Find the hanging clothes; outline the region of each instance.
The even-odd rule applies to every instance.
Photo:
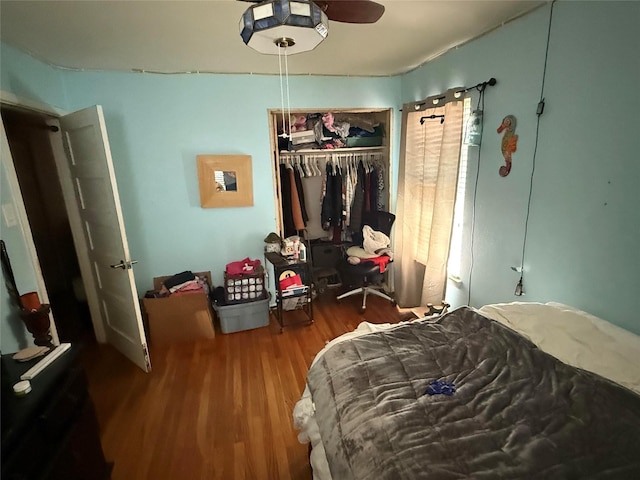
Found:
[[[356,183],[354,190],[353,200],[351,205],[350,226],[349,230],[350,230],[352,234],[360,232],[362,228],[362,216],[364,208],[365,196],[365,190],[364,186],[365,174],[363,163],[359,161],[356,171]]]
[[[326,179],[325,192],[322,203],[321,218],[322,228],[329,231],[330,227],[342,225],[342,176],[338,168],[334,173],[334,165],[327,161],[326,170]]]
[[[295,178],[297,171],[294,171],[294,169],[288,169],[289,173],[290,191],[290,196],[293,221],[294,227],[296,231],[303,230],[305,227],[305,223],[303,219],[300,199],[296,184],[296,178]]]
[[[378,198],[377,199],[377,211],[385,211],[386,207],[384,204],[384,192],[385,188],[384,173],[384,168],[378,168],[377,171],[378,176],[377,183]]]
[[[299,230],[308,228],[316,238],[323,235],[318,233],[318,227],[327,232],[327,238],[337,242],[348,240],[361,233],[363,217],[366,213],[386,210],[385,201],[385,185],[383,156],[378,152],[364,152],[348,153],[343,151],[335,152],[327,152],[310,155],[289,153],[281,156],[281,169],[287,169],[287,178],[281,178],[283,187],[282,200],[284,233],[288,236],[299,234]],[[320,223],[316,219],[309,227],[309,218],[305,200],[304,189],[309,185],[314,185],[312,189],[320,187]],[[323,178],[309,181],[322,183],[308,184],[306,179],[319,176]]]
[[[365,173],[364,188],[365,193],[364,206],[364,212],[371,212],[371,175],[370,171]]]
[[[351,225],[351,211],[357,178],[357,171],[355,171],[353,161],[348,161],[346,168],[345,188],[344,211],[344,223],[347,228]]]
[[[370,173],[369,180],[370,183],[369,188],[369,210],[367,211],[373,212],[378,211],[378,173],[377,169],[373,169]]]
[[[294,170],[294,175],[297,194],[299,200],[301,211],[302,219],[305,226],[306,229],[306,225],[309,219],[306,207],[304,189],[301,174],[296,170]]]
[[[291,202],[291,182],[289,170],[291,170],[284,164],[280,164],[280,176],[281,198],[281,204],[283,216],[283,222],[284,236],[286,237],[291,236],[296,234],[296,231],[293,216],[293,212]]]

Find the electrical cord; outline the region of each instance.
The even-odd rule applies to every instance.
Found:
[[[472,210],[470,248],[470,261],[468,287],[468,298],[467,305],[471,305],[471,283],[474,261],[474,247],[475,225],[476,202],[480,168],[481,162],[481,146],[484,133],[484,114],[481,118],[480,132],[481,132],[478,144],[478,151],[476,177],[475,176],[473,199],[472,206]],[[481,111],[484,112],[484,93],[486,85],[477,86],[478,91],[480,92],[476,109],[477,112],[482,106]]]
[[[545,107],[544,93],[549,49],[552,21],[554,5],[556,0],[551,3],[549,18],[546,45],[541,86],[540,99],[537,106],[536,113],[537,117],[536,124],[536,128],[532,161],[532,168],[531,172],[525,222],[520,270],[521,275],[519,280],[520,294],[522,294],[522,284],[524,273],[524,268],[526,248],[528,230],[532,196],[533,188],[533,183],[535,172],[539,137],[540,119]]]

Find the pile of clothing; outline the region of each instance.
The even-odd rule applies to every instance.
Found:
[[[174,275],[164,280],[160,289],[147,291],[144,298],[160,298],[167,297],[171,295],[177,295],[195,293],[204,293],[208,295],[209,291],[209,286],[206,279],[199,277],[190,271],[185,271]]]
[[[372,262],[378,265],[381,273],[385,273],[386,265],[393,260],[393,253],[390,248],[390,240],[388,236],[382,232],[373,230],[370,226],[366,225],[362,228],[363,238],[363,243],[362,247],[356,245],[347,249],[347,260],[350,264],[355,265],[364,262]]]
[[[313,132],[314,141],[296,144],[291,142],[285,137],[279,137],[282,142],[278,149],[293,151],[312,148],[317,149],[326,149],[343,148],[347,146],[347,138],[377,136],[381,135],[381,124],[372,117],[366,115],[358,114],[325,112],[324,113],[299,114],[290,116],[289,123],[282,128],[282,123],[278,127],[279,133],[290,132]]]

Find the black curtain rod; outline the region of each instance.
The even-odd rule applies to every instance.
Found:
[[[464,89],[459,91],[461,93],[465,93],[471,90],[476,89],[480,91],[482,91],[488,86],[495,86],[497,82],[497,80],[496,79],[492,77],[487,81],[479,83],[476,85],[472,87],[468,87]]]
[[[497,80],[492,77],[487,81],[479,83],[476,85],[471,87],[467,87],[457,91],[454,93],[461,93],[459,94],[465,93],[474,89],[476,89],[479,91],[483,91],[488,86],[496,86]],[[433,100],[443,100],[446,98],[446,94],[433,98]],[[426,104],[426,102],[418,102],[414,104],[419,107],[420,107]]]

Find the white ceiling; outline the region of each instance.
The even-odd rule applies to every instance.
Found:
[[[159,72],[278,73],[278,57],[259,54],[243,44],[238,29],[240,17],[249,4],[234,0],[193,1],[185,0],[161,1],[148,0],[126,1],[59,1],[20,1],[0,0],[0,40],[50,64],[71,69],[133,71],[140,70]],[[328,38],[313,51],[291,56],[288,63],[291,74],[366,76],[386,76],[408,71],[452,48],[479,36],[541,5],[545,1],[511,0],[378,0],[387,10],[376,24],[364,25],[330,22]]]

